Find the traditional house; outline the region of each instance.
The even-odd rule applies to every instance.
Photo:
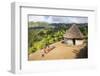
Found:
[[[66,32],[64,35],[64,43],[68,44],[69,45],[79,45],[83,44],[84,40],[84,36],[76,24],[73,24]]]

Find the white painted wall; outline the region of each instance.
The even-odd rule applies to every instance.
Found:
[[[64,40],[67,45],[73,45],[73,40],[69,39],[71,40],[64,39],[66,40]],[[75,45],[79,45],[83,44],[84,40],[75,40]]]
[[[84,41],[82,40],[76,40],[76,45],[80,45],[83,44]]]
[[[73,41],[71,40],[67,40],[65,41],[67,45],[73,45]]]

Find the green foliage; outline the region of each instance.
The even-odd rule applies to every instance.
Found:
[[[53,27],[49,26],[50,25],[46,22],[29,22],[28,25],[29,28],[34,27],[44,27],[49,28],[47,27],[51,28]]]
[[[88,35],[88,27],[80,27],[80,31],[86,36]]]
[[[60,41],[63,37],[64,31],[59,30],[54,32],[54,30],[52,29],[46,29],[38,30],[38,31],[34,29],[34,30],[27,32],[29,33],[28,36],[28,44],[29,50],[29,54],[38,50],[39,50],[43,48],[47,45],[49,45],[55,42]],[[37,32],[36,33],[36,31],[37,31]]]
[[[28,53],[30,54],[37,51],[38,50],[40,50],[46,46],[54,43],[59,41],[63,39],[63,36],[64,34],[68,28],[68,27],[65,26],[67,25],[61,25],[60,27],[56,28],[51,28],[51,24],[49,24],[45,22],[29,22],[28,37]],[[87,28],[81,28],[80,26],[80,29],[84,35],[87,35]],[[41,29],[30,29],[30,27],[37,27],[38,26],[43,26],[47,28]]]
[[[31,47],[29,48],[28,49],[28,54],[30,54],[36,51],[36,48],[35,47]]]

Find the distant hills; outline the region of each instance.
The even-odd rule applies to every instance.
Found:
[[[74,23],[53,23],[41,22],[29,22],[28,24],[28,28],[33,29],[37,29],[50,28],[54,28],[65,27],[69,27]],[[87,27],[88,25],[88,23],[77,23],[77,26],[80,27]]]

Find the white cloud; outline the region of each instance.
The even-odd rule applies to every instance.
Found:
[[[89,18],[83,17],[53,17],[53,22],[60,23],[87,23],[89,21],[87,19]]]
[[[87,23],[88,22],[88,18],[84,17],[68,17],[68,22],[71,23]]]
[[[29,21],[34,21],[35,22],[40,21],[44,21],[44,17],[42,16],[29,16]]]
[[[41,21],[51,23],[87,23],[88,22],[88,18],[86,17],[73,17],[69,16],[71,17],[67,16],[69,17],[65,16],[67,17],[55,16],[29,16],[29,21],[35,21],[33,22]]]
[[[54,16],[56,17],[52,17],[53,22],[56,23],[54,22],[59,23],[66,23],[66,17],[60,17]]]
[[[52,17],[53,16],[49,16],[47,17],[49,18],[45,18],[46,16],[44,17],[45,19],[43,20],[49,23],[52,23],[53,22]]]

